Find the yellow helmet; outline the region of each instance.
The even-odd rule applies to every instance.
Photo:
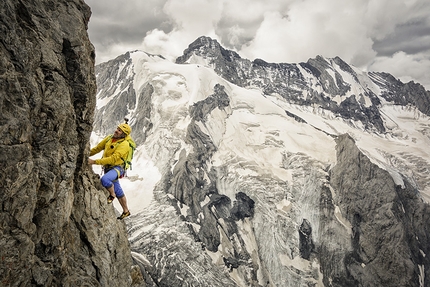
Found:
[[[118,128],[126,135],[129,135],[130,134],[132,130],[130,126],[128,124],[124,123],[123,123],[119,125],[118,124]]]

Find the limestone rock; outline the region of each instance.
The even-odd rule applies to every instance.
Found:
[[[116,220],[114,209],[106,204],[106,196],[97,178],[87,164],[87,158],[94,113],[96,88],[94,71],[95,53],[87,34],[87,26],[91,13],[90,9],[82,0],[62,1],[24,1],[2,0],[0,6],[0,87],[0,130],[2,134],[0,160],[2,171],[0,178],[0,261],[0,286],[122,286],[130,284],[131,256],[124,225]]]

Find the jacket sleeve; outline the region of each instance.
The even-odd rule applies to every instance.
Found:
[[[114,152],[110,155],[106,157],[104,157],[100,159],[95,160],[95,164],[102,165],[123,165],[124,161],[125,160],[129,150],[129,145],[127,141],[122,141],[116,148]]]
[[[96,154],[105,149],[106,142],[110,139],[111,136],[106,136],[97,146],[93,147],[90,151],[90,156],[92,156]]]

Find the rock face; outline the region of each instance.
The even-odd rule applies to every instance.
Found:
[[[324,220],[321,225],[326,236],[322,237],[324,242],[319,253],[321,257],[320,262],[324,262],[322,268],[326,278],[332,278],[332,283],[325,281],[326,286],[426,286],[430,284],[429,271],[429,259],[423,255],[429,253],[430,227],[428,223],[430,218],[430,209],[428,204],[423,203],[416,190],[408,182],[405,188],[396,185],[388,172],[371,163],[369,159],[359,151],[351,137],[345,135],[338,138],[337,155],[338,161],[335,167],[330,171],[330,184],[336,192],[332,199],[329,194],[320,204],[325,214],[330,213],[333,218],[333,204],[338,206],[341,212],[351,224],[352,236],[330,231],[329,221]],[[333,261],[340,263],[337,267],[333,269]],[[422,219],[417,220],[417,212]],[[345,253],[345,249],[350,251]]]
[[[106,196],[96,177],[86,163],[89,150],[89,139],[92,128],[96,89],[94,70],[94,49],[88,38],[87,27],[91,12],[88,6],[81,0],[63,1],[25,1],[3,0],[0,5],[0,87],[0,129],[2,134],[0,159],[2,170],[0,177],[0,286],[122,286],[131,284],[131,256],[124,225],[116,221],[114,209],[106,204]]]
[[[387,75],[361,72],[337,58],[327,59],[320,57],[298,64],[273,64],[258,60],[241,59],[236,53],[224,49],[214,40],[203,36],[192,43],[176,63],[139,51],[130,52],[97,67],[98,97],[99,105],[96,114],[96,134],[103,135],[125,116],[129,117],[137,144],[135,174],[128,184],[129,197],[138,203],[126,224],[133,256],[148,286],[271,286],[320,286],[429,286],[429,212],[430,121],[425,108],[417,107],[428,102],[428,94],[417,84],[397,82]],[[410,94],[402,100],[402,93],[407,90]]]
[[[311,255],[315,250],[314,249],[314,244],[312,238],[312,228],[310,222],[305,219],[304,219],[299,229],[299,233],[300,245],[299,243],[300,255],[301,257],[307,260],[309,260]]]
[[[428,92],[424,88],[424,87],[417,83],[411,82],[405,84],[396,79],[391,75],[387,73],[370,73],[370,75],[375,82],[379,82],[381,86],[385,91],[382,95],[386,100],[394,102],[396,104],[405,105],[411,105],[416,107],[423,113],[430,116],[430,98]]]

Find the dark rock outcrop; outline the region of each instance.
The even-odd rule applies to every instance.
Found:
[[[0,107],[0,129],[2,134],[0,160],[2,171],[0,177],[0,286],[122,286],[131,284],[131,256],[124,225],[116,221],[113,206],[107,206],[104,192],[87,163],[89,139],[92,128],[96,89],[94,70],[95,53],[86,31],[91,12],[88,6],[81,0],[64,1],[25,1],[3,0],[0,5]]]
[[[236,200],[231,211],[232,218],[235,220],[243,220],[244,218],[251,217],[254,215],[254,210],[255,202],[248,196],[244,193],[240,192],[236,194]]]
[[[421,85],[412,81],[405,84],[391,75],[387,73],[381,72],[374,72],[370,74],[371,78],[376,82],[378,82],[382,88],[384,88],[382,95],[387,101],[393,102],[396,104],[407,106],[407,105],[411,105],[416,107],[423,113],[430,116],[430,93]]]
[[[183,55],[177,58],[176,63],[180,64],[184,63],[191,57],[195,54],[199,56],[207,57],[214,64],[214,68],[216,72],[226,79],[234,83],[246,84],[241,73],[240,69],[237,69],[237,61],[243,60],[236,52],[225,49],[215,40],[208,37],[203,37],[198,38],[197,40],[190,44],[188,48],[184,51]]]
[[[191,107],[191,111],[190,113],[192,118],[198,121],[205,122],[207,115],[211,113],[213,109],[217,108],[221,109],[226,107],[229,105],[230,101],[228,96],[224,90],[224,86],[218,84],[214,85],[214,93],[209,97],[204,100],[200,101],[196,103]]]
[[[312,229],[311,225],[309,221],[305,219],[303,219],[302,223],[299,228],[299,246],[300,256],[305,259],[309,260],[312,252],[313,252],[315,247],[314,244],[312,237]]]
[[[322,242],[319,254],[326,286],[330,277],[333,286],[426,286],[430,283],[428,275],[430,271],[428,258],[423,254],[428,254],[430,243],[429,205],[423,202],[419,195],[405,179],[405,187],[397,186],[388,172],[375,165],[356,147],[353,139],[347,135],[341,135],[337,141],[337,163],[330,173],[330,184],[335,190],[336,197],[332,198],[328,192],[321,202],[323,214],[335,222],[334,205],[338,205],[341,212],[351,224],[351,237],[346,236],[344,231],[340,233],[324,220],[322,226],[324,242]],[[332,264],[332,261],[343,262],[343,264]],[[420,285],[420,280],[424,280],[424,285]]]

